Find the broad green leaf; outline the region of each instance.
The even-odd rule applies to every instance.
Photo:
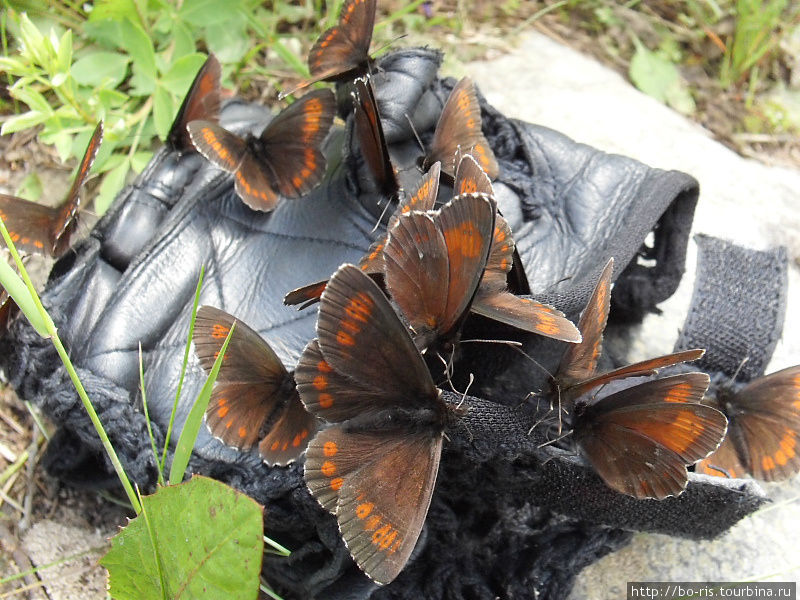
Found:
[[[181,21],[176,21],[172,29],[172,33],[174,44],[174,56],[182,56],[196,52],[196,43],[192,32],[188,26]]]
[[[106,88],[96,90],[96,96],[98,103],[98,110],[102,113],[109,113],[112,109],[117,108],[124,104],[128,98],[125,94],[113,89],[104,89]],[[103,117],[106,115],[102,114],[98,117]]]
[[[238,21],[235,25],[233,21],[223,23],[217,23],[206,27],[206,41],[209,48],[217,57],[221,63],[226,64],[235,63],[239,61],[247,51],[250,43],[246,31],[245,23]]]
[[[226,2],[223,11],[218,0],[185,0],[178,12],[179,19],[197,27],[203,27],[226,22],[239,7],[241,2],[237,0]]]
[[[187,93],[188,89],[207,57],[199,53],[192,53],[176,60],[165,74],[161,77],[159,82],[168,91],[181,99]]]
[[[136,152],[131,158],[131,167],[134,173],[138,174],[142,172],[149,162],[153,156],[153,152]]]
[[[94,200],[94,210],[98,216],[103,215],[111,205],[119,191],[124,187],[127,175],[130,169],[130,161],[126,156],[123,162],[109,171],[104,177],[98,194]]]
[[[28,111],[19,115],[12,116],[4,122],[0,128],[0,135],[5,135],[33,127],[38,125],[49,119],[51,115],[42,113],[38,111]]]
[[[44,337],[48,337],[48,324],[39,311],[27,287],[20,277],[5,260],[0,260],[0,286],[5,289],[40,336]]]
[[[94,51],[84,55],[73,64],[71,71],[73,77],[78,84],[95,87],[104,86],[115,88],[125,79],[127,72],[127,66],[131,59],[130,57],[120,53],[104,51]]]
[[[126,50],[130,56],[136,69],[143,75],[154,81],[157,77],[154,45],[143,28],[129,19],[127,19],[120,24],[120,38],[119,43],[120,47]]]
[[[36,172],[32,172],[25,176],[15,190],[15,196],[31,201],[37,201],[41,198],[43,189],[41,180]]]
[[[172,96],[161,85],[157,85],[153,98],[153,116],[157,133],[161,139],[165,139],[170,128],[173,115],[176,109],[173,103]]]
[[[89,22],[95,22],[107,20],[118,22],[122,22],[128,19],[132,22],[142,25],[136,5],[134,0],[99,0],[94,3],[93,10],[89,13]]]
[[[684,113],[691,113],[694,109],[694,102],[680,73],[673,63],[648,49],[637,40],[635,53],[631,60],[629,71],[630,78],[638,89]]]
[[[129,81],[130,87],[129,92],[131,96],[150,96],[155,92],[156,86],[156,81],[147,71],[143,71],[139,64],[134,62],[132,66],[132,76]]]
[[[21,54],[28,57],[41,66],[46,66],[47,61],[46,50],[44,46],[44,37],[26,14],[22,14],[20,21],[20,33],[22,45]]]
[[[171,600],[194,600],[224,598],[228,600],[253,600],[257,599],[263,550],[263,509],[254,500],[215,480],[198,476],[185,483],[159,488],[154,495],[142,497],[143,512],[112,538],[112,547],[100,562],[109,572],[109,593],[116,600],[131,600],[167,598]]]

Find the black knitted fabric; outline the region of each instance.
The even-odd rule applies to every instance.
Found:
[[[745,248],[728,241],[705,235],[696,235],[695,239],[698,248],[697,275],[691,303],[685,325],[675,345],[676,350],[700,347],[707,349],[706,354],[694,364],[710,374],[721,373],[730,378],[737,374],[738,381],[748,381],[763,375],[782,332],[786,307],[788,280],[786,251],[784,247],[763,251]]]
[[[288,559],[265,555],[264,574],[284,598],[426,598],[430,599],[565,598],[579,569],[627,542],[631,530],[654,531],[696,538],[714,537],[765,502],[756,484],[693,477],[684,495],[665,501],[636,501],[611,491],[584,462],[555,447],[539,448],[538,432],[528,433],[535,419],[522,402],[528,393],[540,389],[547,376],[509,346],[464,343],[457,371],[461,378],[474,372],[477,382],[465,399],[468,414],[448,431],[435,491],[422,536],[408,566],[394,582],[379,590],[355,565],[340,538],[335,518],[319,506],[306,489],[300,466],[268,468],[255,453],[235,452],[201,432],[189,469],[227,482],[265,505],[265,532],[294,551]],[[155,440],[160,445],[174,390],[170,365],[180,363],[185,335],[181,327],[190,308],[198,264],[208,262],[206,301],[224,308],[297,352],[313,335],[314,312],[271,315],[261,296],[303,274],[308,282],[330,273],[330,265],[357,258],[368,247],[376,205],[367,205],[361,170],[347,151],[328,181],[308,198],[280,205],[272,215],[251,213],[233,194],[231,179],[208,167],[178,162],[168,168],[160,154],[143,179],[121,195],[121,203],[75,251],[57,263],[42,299],[70,345],[81,378],[129,476],[144,490],[154,489],[155,470],[132,363],[138,338],[144,345]],[[673,292],[683,272],[686,245],[697,196],[697,182],[686,174],[653,169],[629,158],[605,154],[543,127],[508,120],[482,102],[486,134],[503,168],[495,190],[515,235],[535,296],[553,302],[574,319],[584,306],[601,267],[611,255],[616,258],[614,312],[623,320],[636,320]],[[39,337],[26,323],[17,320],[0,343],[0,365],[21,396],[39,404],[65,431],[49,448],[47,462],[51,473],[72,484],[99,487],[114,483],[96,435],[49,341]],[[396,63],[423,84],[401,86],[420,123],[433,127],[437,113],[425,112],[443,101],[453,82],[434,79],[440,55],[427,49],[394,54],[375,77],[387,77]],[[517,339],[552,372],[565,346],[474,318],[463,336]],[[126,207],[136,204],[159,207],[157,223],[136,244],[109,251],[114,235],[142,214]],[[403,140],[404,104],[398,100],[396,119],[388,118],[387,138]],[[202,383],[203,371],[194,363],[183,392],[190,399]],[[172,200],[143,198],[155,187]],[[655,258],[655,267],[641,267],[635,257]],[[582,228],[573,227],[573,217],[589,215]],[[649,231],[654,231],[654,248],[642,246]],[[340,213],[348,238],[337,238]],[[270,282],[252,284],[255,271]],[[194,169],[176,178],[172,169]],[[234,268],[245,262],[239,281]]]

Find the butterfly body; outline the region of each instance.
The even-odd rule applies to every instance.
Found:
[[[318,339],[309,343],[300,359],[295,375],[301,399],[309,411],[332,424],[314,437],[308,448],[304,475],[308,489],[321,506],[335,515],[345,543],[359,567],[378,584],[389,583],[398,575],[408,561],[420,535],[433,494],[444,438],[444,429],[452,412],[434,383],[408,332],[376,283],[355,265],[342,265],[331,278],[322,295],[317,329]]]
[[[572,415],[574,439],[581,452],[608,486],[624,494],[638,498],[662,499],[681,494],[689,481],[686,467],[703,459],[716,450],[725,434],[727,423],[724,415],[715,409],[699,403],[710,381],[706,374],[690,373],[654,380],[630,387],[597,400],[580,399],[575,403]]]
[[[316,420],[304,408],[297,393],[294,379],[268,344],[252,329],[224,311],[203,305],[198,311],[195,330],[195,348],[199,360],[205,371],[210,371],[226,337],[236,323],[206,411],[206,423],[212,434],[226,444],[242,450],[248,450],[257,446],[262,459],[269,465],[287,465],[301,455],[316,429]]]
[[[47,255],[56,258],[62,255],[70,246],[72,237],[78,226],[77,216],[80,203],[80,190],[87,177],[98,152],[103,136],[103,123],[99,122],[93,133],[69,191],[61,204],[55,207],[49,207],[8,195],[0,194],[0,217],[4,222],[15,245],[20,251]]]
[[[258,211],[272,211],[281,197],[298,198],[312,191],[322,179],[326,170],[326,162],[321,147],[332,125],[336,109],[335,97],[330,90],[315,90],[305,95],[275,116],[259,136],[238,137],[212,122],[200,120],[189,123],[188,130],[196,149],[218,167],[233,174],[237,193],[248,206]]]
[[[728,418],[730,423],[727,436],[716,453],[700,463],[697,468],[698,472],[719,476],[742,477],[747,474],[764,481],[779,481],[794,476],[800,469],[800,366],[794,366],[757,379],[736,389],[733,385],[717,387],[716,398],[709,402],[718,407]]]

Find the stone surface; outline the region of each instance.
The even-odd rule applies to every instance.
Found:
[[[513,52],[495,60],[468,64],[464,71],[472,76],[489,102],[508,115],[556,129],[582,142],[610,152],[632,156],[652,166],[689,172],[700,181],[701,193],[692,230],[726,238],[751,248],[764,249],[783,243],[790,253],[789,298],[783,337],[766,372],[800,363],[800,313],[791,309],[800,303],[800,200],[800,172],[768,166],[741,157],[714,140],[706,130],[632,87],[619,74],[541,35],[527,34]],[[624,599],[626,581],[713,581],[757,578],[791,582],[800,579],[800,502],[800,477],[791,482],[764,486],[776,503],[745,520],[719,539],[708,542],[695,542],[658,535],[638,534],[631,545],[583,570],[570,599]],[[665,314],[646,318],[629,353],[631,361],[671,352],[691,299],[697,250],[691,242],[687,273],[677,293],[661,306]]]
[[[85,527],[75,527],[48,520],[44,520],[35,524],[26,534],[23,539],[23,548],[35,567],[39,567],[38,576],[42,582],[48,598],[52,600],[94,600],[106,597],[106,571],[96,563],[106,548],[106,536]]]

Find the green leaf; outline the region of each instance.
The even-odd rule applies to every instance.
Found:
[[[73,77],[78,84],[94,87],[105,86],[115,89],[126,77],[128,64],[132,58],[120,53],[104,51],[94,51],[84,55],[73,64],[71,71]]]
[[[15,58],[0,56],[0,71],[6,72],[15,76],[21,76],[27,74],[32,74],[35,70],[29,67],[23,62]]]
[[[169,483],[175,484],[181,481],[188,465],[189,460],[212,393],[214,384],[225,356],[228,344],[235,329],[235,323],[231,327],[208,376],[183,425],[178,441],[170,469]]]
[[[176,109],[173,103],[172,97],[161,85],[157,85],[153,98],[153,114],[156,130],[160,138],[165,139],[169,131],[173,115]]]
[[[691,113],[694,109],[694,102],[689,92],[686,84],[676,66],[672,62],[649,50],[636,40],[636,51],[630,63],[629,74],[632,81],[638,89],[684,113]]]
[[[15,191],[15,195],[26,200],[33,201],[38,201],[42,195],[43,188],[41,180],[36,172],[31,172],[23,178]]]
[[[218,0],[185,0],[178,12],[178,17],[182,20],[197,27],[203,27],[215,24],[223,23],[230,19],[234,11],[238,10],[241,3],[240,1],[232,1],[226,2],[223,10]]]
[[[57,57],[57,70],[64,73],[69,73],[73,52],[72,35],[72,31],[68,29],[64,33],[59,41]]]
[[[142,497],[143,514],[133,520],[112,539],[112,547],[99,563],[109,570],[109,594],[117,600],[166,598],[173,600],[224,598],[228,600],[253,600],[257,599],[263,548],[263,509],[252,499],[215,480],[195,475],[186,483],[159,488],[154,495]]]
[[[47,63],[47,57],[44,37],[26,14],[22,14],[20,21],[20,33],[22,45],[21,54],[28,57],[43,68]]]
[[[118,192],[122,189],[125,184],[126,178],[130,168],[130,161],[126,158],[122,163],[108,172],[105,176],[100,186],[99,194],[95,197],[94,204],[94,209],[97,215],[101,215],[106,212],[113,202]]]
[[[43,95],[31,87],[21,87],[13,86],[10,91],[12,96],[24,103],[33,111],[37,111],[49,115],[54,112]]]
[[[19,115],[12,116],[4,122],[0,128],[0,135],[5,135],[33,127],[38,125],[50,118],[50,114],[44,114],[38,111],[28,111]]]
[[[220,62],[224,64],[236,63],[242,58],[247,51],[250,43],[248,36],[246,34],[246,23],[239,21],[236,23],[229,21],[225,23],[216,23],[206,27],[206,41],[209,48],[217,57]]]
[[[40,313],[27,287],[20,277],[5,260],[0,260],[0,285],[5,289],[40,336],[49,338],[47,323]]]
[[[161,77],[159,82],[168,91],[181,99],[186,94],[197,73],[207,58],[205,55],[198,53],[192,53],[178,59],[172,64],[167,72]]]
[[[134,23],[142,25],[136,5],[134,0],[99,0],[94,3],[94,7],[89,15],[89,21],[95,23],[99,21],[109,20],[120,23],[127,19]]]
[[[196,43],[191,30],[185,23],[179,21],[174,23],[172,30],[172,34],[174,42],[174,56],[182,56],[196,52]]]
[[[120,24],[120,37],[119,44],[130,56],[134,64],[135,69],[144,76],[154,81],[157,76],[155,54],[153,44],[149,37],[142,27],[128,19],[127,19]]]
[[[131,158],[131,167],[134,173],[138,174],[142,172],[149,162],[153,156],[153,152],[135,152]]]

